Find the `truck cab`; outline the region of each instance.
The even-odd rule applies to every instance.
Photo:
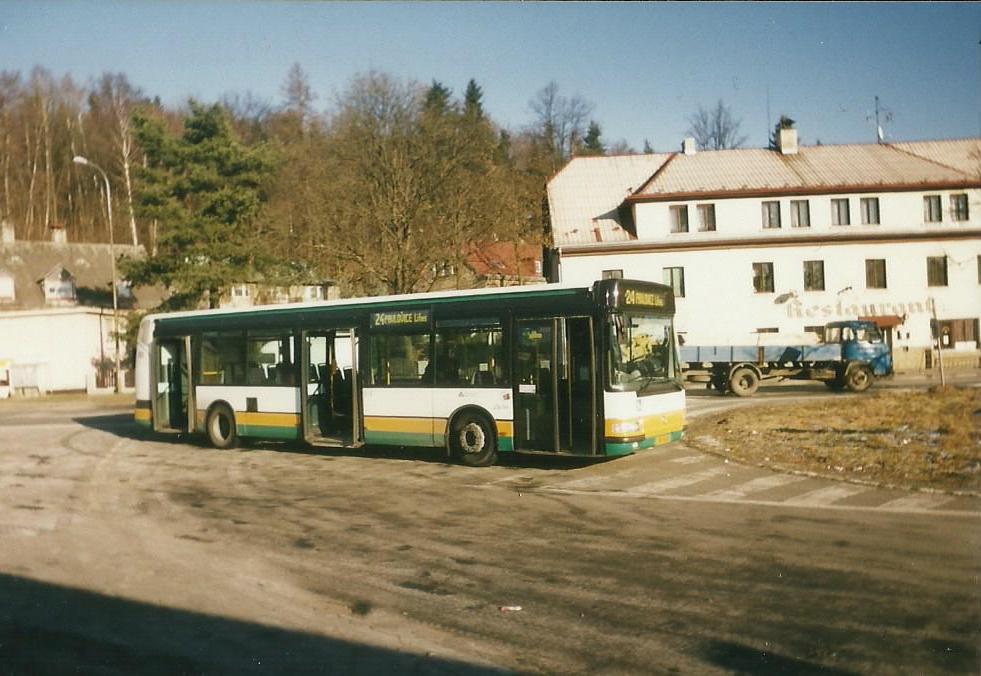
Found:
[[[891,350],[878,326],[873,322],[862,320],[848,320],[828,323],[825,327],[824,344],[841,344],[841,360],[846,363],[859,362],[867,364],[875,376],[892,375],[893,367]]]

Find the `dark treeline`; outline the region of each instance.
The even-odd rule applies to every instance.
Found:
[[[136,284],[162,283],[172,291],[172,307],[197,305],[242,279],[284,282],[333,279],[348,293],[399,293],[430,288],[435,268],[460,265],[470,245],[495,241],[540,243],[544,235],[545,183],[572,155],[633,152],[623,142],[607,149],[589,101],[561,95],[555,82],[547,85],[529,101],[530,122],[520,129],[506,129],[487,116],[480,86],[472,79],[458,95],[444,83],[419,84],[374,71],[354,77],[336,99],[321,106],[302,69],[296,64],[285,77],[281,101],[275,103],[247,94],[226,95],[219,103],[168,107],[130,83],[124,74],[107,74],[85,85],[38,68],[30,73],[0,72],[0,218],[13,224],[18,239],[48,239],[51,227],[64,227],[70,241],[108,241],[103,180],[96,170],[72,162],[79,155],[105,170],[111,184],[115,242],[144,245],[148,261],[127,271]]]

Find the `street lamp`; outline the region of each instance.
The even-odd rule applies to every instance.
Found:
[[[108,218],[109,238],[109,250],[111,262],[111,272],[113,315],[114,353],[114,378],[115,382],[114,389],[116,393],[120,393],[120,370],[119,337],[118,308],[116,263],[115,259],[113,226],[112,222],[111,187],[107,174],[102,168],[82,156],[78,155],[73,158],[73,163],[93,168],[98,172],[104,180],[106,191],[106,205]]]

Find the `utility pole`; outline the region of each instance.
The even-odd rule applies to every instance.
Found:
[[[109,234],[109,249],[111,268],[112,300],[113,310],[114,356],[114,392],[119,393],[121,389],[120,375],[121,371],[120,359],[118,305],[117,288],[118,284],[116,267],[112,218],[112,199],[110,182],[106,173],[102,168],[82,156],[74,156],[73,161],[77,165],[87,166],[98,172],[104,180],[106,195],[106,203]],[[101,329],[101,316],[100,318],[100,331]]]

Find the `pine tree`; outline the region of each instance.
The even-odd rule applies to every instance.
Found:
[[[586,134],[583,140],[582,150],[581,155],[597,156],[605,154],[605,148],[601,139],[601,128],[597,122],[591,120]]]
[[[262,239],[265,233],[256,223],[266,184],[272,172],[272,163],[264,146],[245,147],[234,138],[224,111],[219,105],[203,106],[191,100],[182,135],[178,138],[167,130],[162,120],[142,114],[134,115],[135,134],[146,155],[147,163],[137,197],[141,215],[159,220],[158,255],[128,264],[124,274],[135,286],[161,284],[171,294],[163,306],[168,309],[196,307],[206,300],[211,307],[217,307],[222,292],[234,283],[253,280],[274,267]]]
[[[443,115],[452,109],[451,99],[452,91],[439,82],[434,79],[426,94],[424,104],[426,111]]]
[[[464,113],[468,116],[479,119],[484,117],[482,102],[483,93],[481,88],[474,79],[470,79],[467,85],[464,96]]]

